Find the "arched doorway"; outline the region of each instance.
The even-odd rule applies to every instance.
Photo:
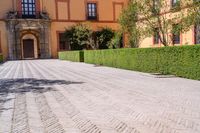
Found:
[[[38,41],[36,37],[32,34],[26,34],[22,37],[21,41],[22,47],[21,46],[22,53],[21,51],[22,55],[22,59],[34,59],[38,58]]]
[[[34,54],[34,40],[32,39],[24,39],[23,42],[23,58],[34,58],[35,57]]]
[[[43,19],[37,20],[39,19],[18,19],[20,20],[13,19],[9,19],[8,26],[8,47],[9,57],[7,57],[11,60],[21,59],[25,59],[26,57],[24,54],[25,48],[23,51],[23,43],[27,43],[25,42],[23,42],[23,40],[28,39],[33,39],[34,41],[34,58],[40,58],[42,59],[51,58],[51,50],[50,25],[50,20]],[[14,25],[14,23],[19,23],[16,25]],[[13,30],[14,28],[14,32]]]

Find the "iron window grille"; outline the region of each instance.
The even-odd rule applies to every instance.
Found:
[[[90,20],[97,20],[97,4],[95,3],[88,3],[87,6],[87,19]]]
[[[36,16],[36,5],[35,0],[22,0],[22,18],[35,18]]]

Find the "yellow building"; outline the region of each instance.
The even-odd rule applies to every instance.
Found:
[[[170,46],[176,46],[189,45],[200,44],[200,26],[194,26],[187,31],[183,33],[176,34],[176,35],[171,32],[174,26],[178,25],[177,21],[176,23],[175,21],[173,25],[171,25],[171,29],[169,29],[169,33],[167,33],[167,35],[170,39]],[[174,14],[174,17],[178,12],[174,12],[173,8],[175,8],[176,4],[181,3],[179,4],[183,4],[184,0],[165,0],[166,5],[165,9],[161,10],[161,17],[162,15],[165,17],[167,16],[168,19],[172,19]],[[142,39],[139,45],[140,48],[151,47],[161,47],[163,46],[159,39],[159,33],[157,32],[153,34],[155,35],[154,36],[148,37],[144,39]],[[181,6],[179,12],[182,11],[185,11],[183,10],[189,7],[187,7]],[[190,2],[195,2],[195,0],[191,0]],[[156,29],[155,27],[155,31],[157,31]]]
[[[60,39],[62,35],[66,28],[77,23],[84,22],[90,22],[93,30],[97,30],[102,27],[109,27],[115,30],[119,29],[119,25],[117,24],[117,20],[123,7],[125,4],[126,0],[1,0],[0,3],[0,52],[3,53],[4,58],[12,60],[16,59],[35,58],[56,58],[59,50],[64,50],[66,48]]]

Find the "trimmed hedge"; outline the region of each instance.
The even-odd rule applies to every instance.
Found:
[[[3,56],[4,55],[0,54],[0,63],[4,62],[3,61]]]
[[[102,50],[84,51],[84,61],[87,63],[103,65],[113,67],[120,68],[137,71],[154,73],[169,74],[175,75],[181,77],[200,80],[200,48],[199,44],[194,46],[180,46],[156,48],[142,48],[118,49]]]
[[[84,55],[83,51],[62,51],[64,52],[59,52],[58,56],[59,54],[59,59],[63,60],[67,60],[77,62],[84,62]]]

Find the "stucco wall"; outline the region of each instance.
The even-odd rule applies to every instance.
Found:
[[[119,15],[121,10],[125,4],[125,0],[36,0],[37,4],[37,8],[38,7],[40,11],[47,11],[52,21],[51,26],[51,38],[50,36],[52,54],[55,59],[57,57],[58,47],[58,41],[57,34],[58,32],[62,32],[68,27],[77,23],[83,22],[87,22],[86,15],[86,10],[87,2],[93,2],[97,3],[98,17],[98,21],[93,22],[89,22],[91,26],[92,26],[94,30],[98,30],[100,26],[101,27],[110,27],[116,30],[119,28],[119,24],[118,26],[117,21]],[[5,1],[0,1],[0,23],[1,43],[1,47],[4,57],[7,57],[8,51],[7,41],[6,28],[5,22],[6,14],[9,11],[15,10],[16,11],[21,11],[20,0],[3,0]]]
[[[1,44],[0,48],[1,46],[1,51],[5,59],[7,58],[8,54],[7,38],[7,33],[6,26],[5,22],[1,21],[0,22],[0,46]]]

